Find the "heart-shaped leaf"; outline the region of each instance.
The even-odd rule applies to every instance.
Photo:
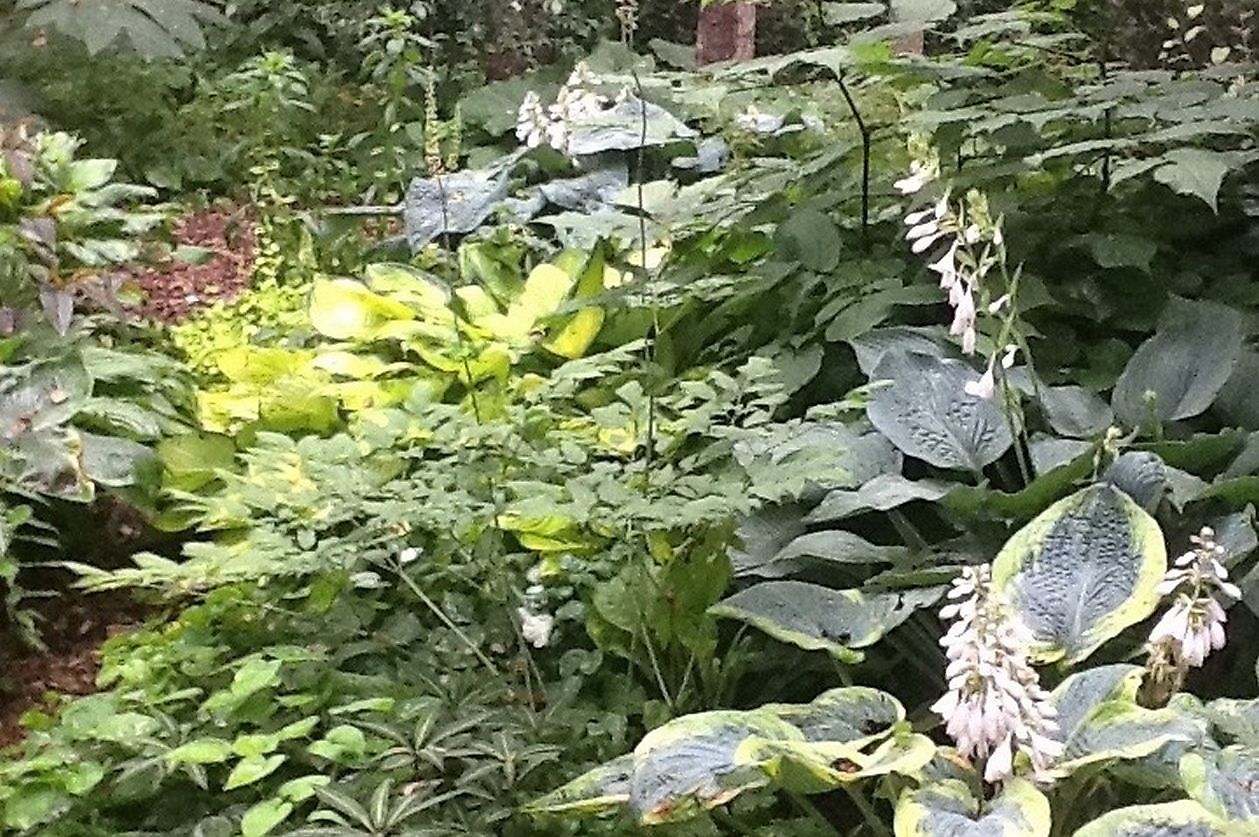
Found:
[[[944,592],[940,587],[893,593],[866,594],[858,590],[836,590],[799,581],[768,581],[746,589],[711,607],[709,612],[716,616],[735,619],[753,625],[773,637],[808,650],[826,650],[838,659],[850,663],[860,662],[864,656],[857,650],[875,644],[889,631],[906,620],[918,609],[934,604]]]
[[[994,403],[965,393],[966,384],[978,381],[979,375],[963,363],[919,354],[890,353],[878,364],[874,379],[891,381],[891,385],[875,392],[867,409],[870,422],[903,452],[938,467],[977,473],[1000,457],[1011,447],[1012,439],[1005,418]]]
[[[1098,483],[1057,502],[1012,537],[993,562],[994,585],[1007,596],[1017,615],[1036,637],[1032,657],[1043,662],[1062,660],[1072,664],[1086,658],[1103,642],[1150,615],[1160,599],[1156,589],[1167,568],[1166,548],[1157,522],[1126,495],[1111,485]]]
[[[1114,410],[1120,420],[1132,427],[1142,427],[1154,420],[1160,422],[1180,420],[1200,415],[1212,405],[1230,377],[1242,349],[1242,316],[1232,308],[1214,302],[1174,300],[1164,313],[1155,335],[1140,346],[1128,363],[1116,384],[1113,399]]]

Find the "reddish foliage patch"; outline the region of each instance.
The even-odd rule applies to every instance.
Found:
[[[78,696],[96,692],[96,677],[100,667],[100,646],[106,639],[139,626],[144,610],[124,595],[116,593],[77,598],[67,592],[47,601],[42,608],[41,635],[48,648],[44,651],[32,651],[19,645],[11,631],[0,627],[3,642],[0,646],[0,750],[21,741],[25,733],[19,723],[20,718],[28,709],[42,705],[51,693]]]
[[[255,236],[247,212],[211,208],[192,212],[178,221],[173,231],[173,245],[208,251],[198,263],[169,258],[147,269],[140,270],[134,277],[146,297],[141,312],[144,317],[161,322],[178,322],[194,310],[222,300],[231,300],[244,291],[249,283],[255,256]]]

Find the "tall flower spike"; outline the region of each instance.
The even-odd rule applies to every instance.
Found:
[[[949,690],[931,708],[945,720],[946,730],[964,757],[985,760],[984,779],[991,783],[1003,782],[1014,774],[1016,752],[1027,754],[1036,778],[1045,779],[1050,763],[1062,753],[1062,744],[1053,739],[1055,710],[1025,654],[1033,638],[1020,622],[1008,618],[1002,601],[991,585],[990,566],[967,568],[954,582],[948,596],[950,602],[940,612],[941,618],[955,620],[941,642],[949,661],[946,671]]]

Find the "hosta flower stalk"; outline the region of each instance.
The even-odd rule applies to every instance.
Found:
[[[1016,773],[1015,755],[1021,752],[1027,756],[1034,775],[1043,780],[1052,761],[1062,753],[1062,745],[1051,737],[1056,730],[1055,711],[1026,655],[1033,638],[1020,621],[1011,618],[998,593],[992,587],[990,566],[968,568],[954,582],[940,617],[955,620],[941,642],[949,662],[946,671],[949,690],[931,708],[945,720],[946,730],[964,756],[984,762],[984,779],[991,783],[1005,781]]]
[[[1153,629],[1148,644],[1150,676],[1153,681],[1164,685],[1165,691],[1174,692],[1180,688],[1189,669],[1202,666],[1209,655],[1225,646],[1227,617],[1222,601],[1236,601],[1242,597],[1239,588],[1228,580],[1228,573],[1223,564],[1225,549],[1217,543],[1213,529],[1203,528],[1199,534],[1190,538],[1192,548],[1175,560],[1173,567],[1166,574],[1158,591],[1164,595],[1175,595],[1171,605]]]

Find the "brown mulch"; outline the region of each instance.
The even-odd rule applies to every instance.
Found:
[[[146,297],[139,312],[147,319],[168,323],[180,321],[196,309],[236,298],[248,287],[255,258],[256,243],[250,216],[245,209],[212,207],[205,209],[192,211],[177,222],[172,233],[172,254],[177,247],[198,248],[208,252],[199,263],[168,257],[150,267],[138,270],[133,277]]]
[[[48,650],[36,651],[23,646],[10,630],[0,625],[0,751],[21,741],[25,734],[19,719],[29,709],[49,705],[50,696],[56,694],[76,696],[87,695],[96,691],[96,679],[100,666],[100,647],[108,638],[141,625],[145,611],[124,594],[114,593],[86,596],[65,592],[35,608],[43,616],[39,626]]]

